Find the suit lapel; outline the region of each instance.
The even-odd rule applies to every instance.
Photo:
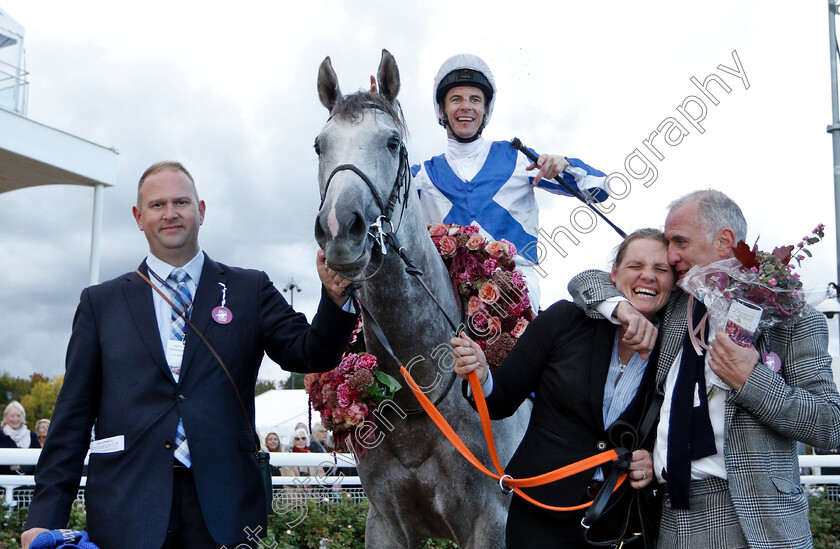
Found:
[[[680,290],[676,290],[679,296],[669,302],[662,324],[662,332],[660,336],[660,348],[657,363],[656,383],[657,391],[661,393],[667,375],[682,347],[687,330],[687,309],[688,298],[686,294]]]
[[[597,322],[594,350],[592,359],[589,364],[590,378],[589,382],[591,394],[590,403],[592,416],[600,430],[604,430],[603,415],[603,407],[605,388],[610,366],[616,331],[616,327],[608,322]]]
[[[221,303],[221,287],[219,283],[226,283],[225,274],[219,264],[213,261],[205,254],[204,264],[194,300],[190,319],[192,323],[202,334],[206,334],[211,318],[213,309]],[[180,379],[185,378],[198,349],[205,346],[197,334],[190,334],[187,339],[182,362]]]
[[[174,383],[174,379],[167,364],[162,345],[152,295],[153,289],[135,273],[131,273],[126,276],[126,282],[123,291],[129,311],[142,340],[152,355],[156,364],[164,374],[167,379]],[[148,276],[148,270],[145,261],[140,265],[139,270]]]

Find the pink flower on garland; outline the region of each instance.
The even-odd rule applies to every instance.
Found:
[[[438,248],[442,256],[446,257],[450,257],[454,255],[457,250],[458,246],[457,240],[451,236],[442,236],[439,242]]]
[[[434,237],[441,237],[447,235],[449,230],[445,224],[441,223],[435,223],[430,226],[429,231],[430,235]]]
[[[515,337],[515,338],[519,338],[524,332],[526,328],[529,323],[525,318],[520,318],[515,326],[511,332],[511,335]]]
[[[466,248],[473,251],[483,248],[486,244],[485,239],[478,233],[471,235],[467,241]]]
[[[481,301],[486,304],[491,304],[495,303],[499,300],[500,294],[498,287],[494,283],[490,282],[486,282],[479,288],[478,296]]]

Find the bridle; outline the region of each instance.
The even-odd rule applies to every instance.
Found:
[[[396,252],[405,264],[407,273],[417,280],[442,313],[455,334],[459,333],[458,328],[441,304],[422,279],[423,271],[414,265],[405,248],[401,246],[396,234],[400,228],[407,204],[411,187],[408,154],[404,142],[400,142],[399,165],[395,179],[387,204],[382,202],[380,195],[370,178],[359,168],[353,164],[342,164],[335,167],[327,179],[321,199],[319,210],[323,207],[331,182],[337,173],[348,170],[356,174],[367,186],[381,211],[369,228],[368,234],[383,256],[387,255],[389,248]],[[397,358],[378,322],[362,301],[358,293],[361,283],[351,283],[343,293],[350,296],[359,306],[362,312],[368,319],[368,325],[383,348],[399,367],[404,363]],[[435,401],[435,405],[441,402],[450,391],[456,377],[453,373],[449,378],[445,389]],[[400,203],[399,224],[394,228],[391,217]],[[361,107],[387,112],[382,106],[374,103],[366,103]],[[404,411],[409,414],[424,412],[422,407],[415,410]]]
[[[354,172],[367,186],[379,208],[380,214],[370,227],[373,232],[368,234],[380,245],[383,255],[387,254],[387,249],[384,243],[384,235],[388,232],[396,232],[399,228],[392,230],[391,218],[397,204],[401,204],[399,219],[400,224],[408,201],[410,189],[410,174],[408,156],[405,144],[401,139],[399,153],[399,166],[387,204],[384,204],[376,188],[370,179],[363,171],[353,164],[342,164],[335,167],[330,174],[325,185],[319,207],[319,211],[323,206],[332,180],[339,172],[347,170]],[[375,103],[364,103],[362,107],[381,111],[387,114],[386,110],[381,106]]]

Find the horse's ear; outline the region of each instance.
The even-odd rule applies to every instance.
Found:
[[[394,102],[400,90],[400,80],[399,71],[395,60],[393,56],[387,49],[383,49],[380,63],[377,74],[377,79],[379,83],[379,93],[390,102]]]
[[[341,94],[336,74],[331,64],[330,58],[328,55],[320,65],[317,82],[318,93],[321,103],[331,112]]]

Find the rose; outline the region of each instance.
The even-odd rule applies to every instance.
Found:
[[[448,236],[453,236],[458,235],[461,229],[461,227],[455,224],[451,225],[448,231]]]
[[[515,337],[515,338],[519,338],[524,332],[526,328],[529,323],[525,318],[520,318],[517,323],[511,331],[511,335]]]
[[[510,243],[506,240],[494,240],[485,246],[484,251],[488,253],[492,258],[497,259],[508,255],[508,250],[510,250]]]
[[[361,424],[366,418],[368,414],[368,408],[366,404],[358,402],[354,402],[345,409],[345,423],[349,423],[350,426]]]
[[[469,250],[474,251],[479,249],[485,245],[485,241],[483,237],[479,234],[472,234],[469,238],[467,242],[466,246]]]
[[[490,256],[496,259],[500,258],[504,253],[502,246],[503,246],[502,242],[498,241],[491,241],[486,245],[485,250]]]
[[[488,304],[492,304],[496,302],[500,298],[500,293],[496,285],[491,282],[485,282],[479,290],[478,295],[479,299],[484,303]]]
[[[482,301],[476,296],[471,296],[468,302],[466,312],[467,316],[471,316],[479,312],[486,311],[486,308]]]
[[[442,223],[433,223],[429,228],[429,232],[431,236],[437,237],[441,237],[448,234],[448,229],[446,225]]]
[[[456,239],[450,236],[445,236],[440,239],[439,245],[439,249],[442,256],[446,257],[450,257],[456,253],[457,249],[457,243]]]

